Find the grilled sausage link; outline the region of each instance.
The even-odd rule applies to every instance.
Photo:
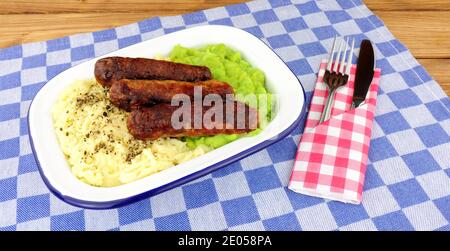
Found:
[[[195,128],[196,117],[194,117],[195,110],[194,105],[190,105],[190,120],[182,121],[183,126],[176,128],[172,123],[172,116],[177,116],[180,114],[173,114],[179,109],[184,109],[179,106],[172,106],[166,103],[157,104],[151,107],[147,107],[132,111],[129,116],[127,122],[128,130],[135,138],[143,140],[154,140],[163,137],[182,137],[187,136],[191,137],[200,136],[210,136],[220,134],[240,134],[252,131],[258,127],[258,117],[257,110],[246,105],[238,101],[232,101],[223,103],[223,114],[222,119],[215,117],[209,121],[204,115],[213,107],[203,107],[202,112],[198,112],[202,121],[198,122],[201,128]],[[233,109],[229,116],[225,115],[227,109]]]
[[[124,79],[143,79],[174,80],[190,82],[203,81],[208,80],[212,78],[209,68],[202,66],[196,66],[172,62],[168,61],[143,58],[113,57],[107,57],[98,60],[95,65],[94,75],[97,81],[102,85],[109,88],[115,80]]]
[[[211,80],[196,82],[195,83],[170,80],[137,80],[121,79],[113,83],[110,90],[110,99],[113,104],[125,110],[129,111],[138,107],[158,103],[170,103],[173,97],[178,94],[184,94],[193,100],[195,87],[201,87],[201,93],[202,97],[211,94],[217,94],[226,99],[226,94],[234,94],[233,89],[229,84],[215,80]]]

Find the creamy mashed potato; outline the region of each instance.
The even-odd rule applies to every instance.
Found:
[[[202,155],[213,149],[205,145],[199,145],[192,149],[187,146],[186,142],[172,138],[163,138],[153,141],[142,141],[134,139],[128,131],[126,123],[128,113],[115,107],[110,103],[107,90],[100,85],[93,79],[76,81],[62,93],[52,109],[53,121],[58,140],[74,175],[79,179],[90,185],[107,187],[120,185],[131,182]]]

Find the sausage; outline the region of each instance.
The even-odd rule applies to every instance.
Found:
[[[203,119],[197,124],[201,125],[197,128],[196,127],[194,114],[195,110],[193,103],[190,107],[191,115],[191,119],[184,121],[183,126],[177,127],[172,124],[172,116],[179,116],[174,114],[179,109],[185,109],[180,106],[172,106],[166,103],[157,104],[151,107],[147,107],[132,111],[129,115],[127,122],[128,130],[135,138],[143,140],[154,140],[163,137],[183,137],[210,136],[218,134],[240,134],[249,132],[257,128],[258,124],[258,117],[257,110],[246,105],[238,101],[231,101],[223,103],[223,114],[222,119],[215,117],[208,122],[205,118],[205,113],[214,108],[203,106],[199,118]],[[233,109],[230,117],[226,115],[226,109]]]
[[[143,58],[113,57],[107,57],[98,60],[95,65],[94,74],[97,82],[106,87],[110,87],[115,80],[124,79],[146,79],[169,80],[174,80],[192,82],[210,80],[212,77],[211,73],[208,67],[200,66],[196,66],[178,63],[168,61]]]
[[[170,80],[137,80],[121,79],[112,84],[109,97],[112,103],[118,107],[128,111],[135,109],[141,106],[150,105],[157,103],[170,103],[173,97],[178,94],[184,94],[193,100],[195,87],[201,87],[201,93],[202,97],[211,94],[217,94],[226,99],[226,94],[234,94],[233,89],[229,84],[215,80],[211,80],[196,82],[196,83]]]

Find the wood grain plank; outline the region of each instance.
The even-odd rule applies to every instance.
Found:
[[[170,11],[162,10],[155,10],[151,12],[125,13],[74,13],[52,14],[16,14],[0,15],[1,20],[0,25],[0,47],[6,47],[22,43],[49,39],[64,36],[75,33],[95,31],[138,21],[152,16],[181,14],[179,10],[174,9]],[[403,42],[410,48],[414,55],[419,58],[450,58],[450,29],[447,28],[450,21],[450,11],[424,12],[378,11],[376,13],[386,24],[393,34]]]
[[[449,72],[450,68],[450,59],[419,59],[418,61],[421,63],[430,74],[441,86],[444,90],[449,97],[450,95],[450,76]]]
[[[111,13],[107,14],[103,13],[75,13],[53,14],[29,14],[25,15],[21,14],[1,15],[0,17],[4,17],[0,26],[0,47],[6,47],[18,44],[51,39],[78,33],[87,32],[110,28],[134,22],[145,19],[151,16],[166,14],[166,12],[160,12],[156,11],[152,13]]]
[[[2,0],[0,14],[39,13],[60,13],[101,12],[143,12],[155,10],[173,11],[176,10],[187,12],[195,10],[236,3],[245,2],[242,0],[150,0],[152,1],[144,0],[67,0],[63,1],[59,0]],[[410,11],[435,11],[450,10],[450,1],[446,0],[363,0],[371,10],[387,10]]]
[[[402,11],[437,11],[450,10],[450,1],[446,0],[364,0],[365,4],[372,10],[382,10],[387,11],[391,10]]]
[[[414,56],[418,58],[450,58],[450,29],[447,27],[450,22],[450,11],[418,12],[386,11],[374,11],[385,23],[390,31],[411,50]]]
[[[109,13],[107,12],[124,13],[149,12],[157,11],[165,13],[185,13],[203,9],[243,2],[243,0],[149,0],[76,0],[39,0],[35,1],[31,0],[2,0],[0,11],[0,14],[37,14],[60,13],[72,13],[95,12]]]

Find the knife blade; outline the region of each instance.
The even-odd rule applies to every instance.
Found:
[[[365,99],[374,75],[375,61],[374,51],[372,46],[371,41],[366,39],[361,42],[360,50],[358,58],[354,86],[354,91],[352,101],[352,108],[358,107]]]

